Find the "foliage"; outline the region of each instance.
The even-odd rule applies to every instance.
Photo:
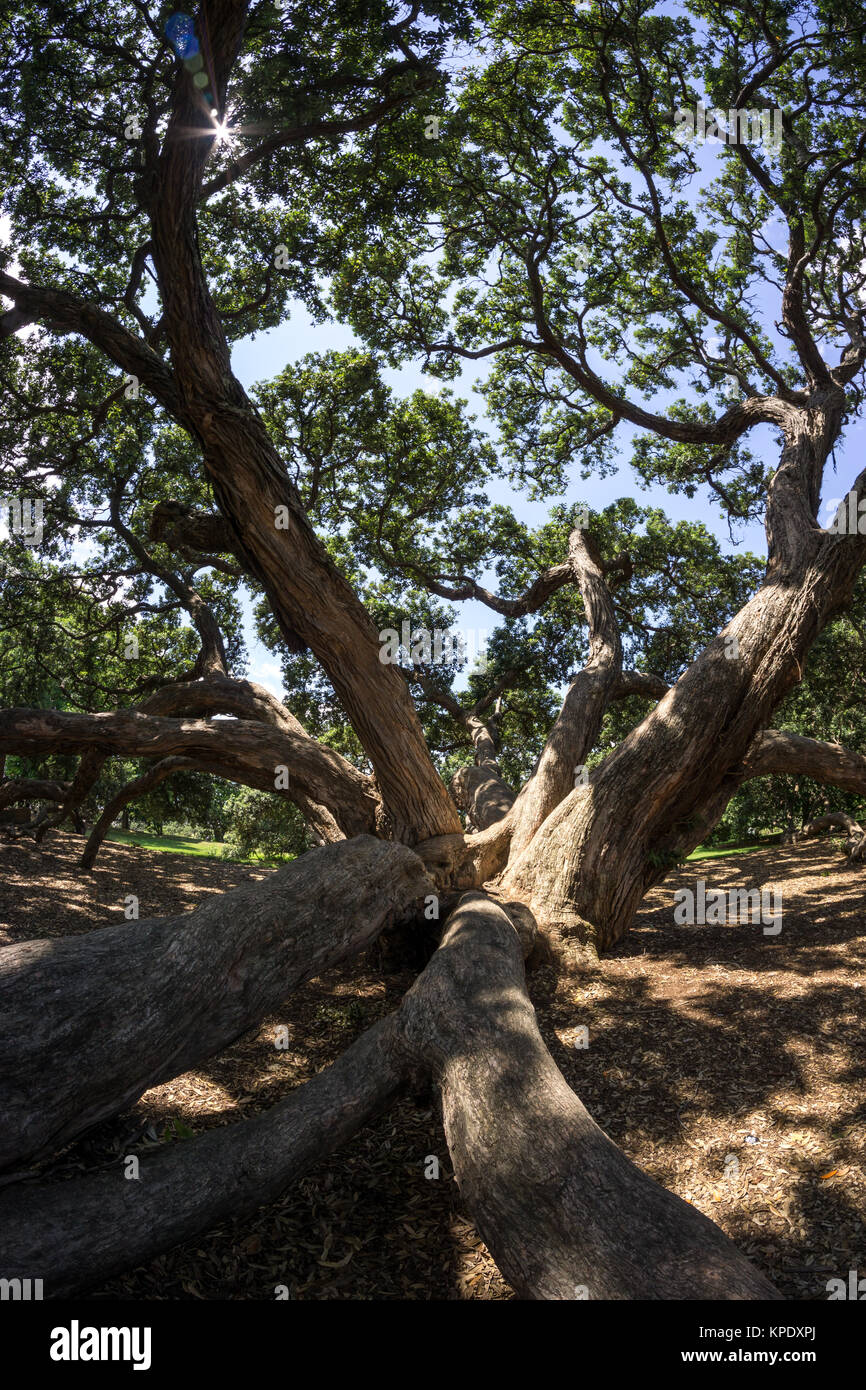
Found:
[[[231,852],[245,858],[257,856],[267,859],[293,858],[310,847],[309,837],[301,814],[291,802],[251,788],[243,787],[236,790],[227,802],[228,828],[225,838]]]

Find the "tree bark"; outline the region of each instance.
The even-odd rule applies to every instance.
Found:
[[[26,1277],[38,1269],[50,1298],[76,1293],[200,1233],[227,1215],[239,1216],[273,1200],[316,1159],[323,1157],[386,1104],[409,1075],[431,1071],[441,1091],[445,1129],[462,1196],[496,1262],[519,1296],[531,1299],[772,1299],[780,1296],[710,1220],[650,1180],[599,1130],[557,1069],[543,1042],[525,988],[523,962],[535,929],[522,911],[513,916],[482,893],[466,895],[446,927],[440,947],[396,1013],[367,1032],[335,1064],[265,1115],[140,1158],[139,1179],[127,1180],[119,1164],[113,1171],[48,1186],[11,1186],[0,1195],[0,1265],[5,1277]]]
[[[485,830],[500,821],[507,815],[515,800],[514,790],[503,780],[498,769],[498,763],[485,761],[459,768],[452,777],[449,786],[456,804],[467,815],[467,831]]]
[[[730,1299],[779,1298],[775,1290],[708,1218],[664,1189],[639,1170],[596,1125],[560,1073],[542,1040],[525,986],[521,941],[505,910],[482,893],[466,894],[449,922],[440,948],[406,999],[402,1019],[410,1051],[433,1067],[441,1088],[445,1129],[461,1194],[501,1272],[521,1297],[536,1299]]]
[[[0,710],[0,749],[20,753],[78,752],[85,749],[98,754],[101,763],[110,751],[127,757],[178,756],[195,759],[200,768],[274,793],[277,767],[287,767],[290,782],[284,793],[293,800],[297,791],[311,803],[331,806],[346,836],[376,830],[380,801],[371,779],[358,771],[348,761],[304,733],[300,726],[276,728],[247,720],[202,720],[170,719],[133,710],[94,715],[25,708]]]
[[[770,493],[768,520],[769,564],[763,587],[696,659],[654,709],[595,770],[586,787],[574,789],[550,815],[521,856],[510,862],[502,880],[503,890],[527,902],[552,937],[575,937],[593,949],[606,949],[624,934],[647,887],[663,878],[684,846],[693,848],[707,827],[709,806],[717,816],[720,789],[730,795],[738,783],[733,773],[783,697],[802,676],[808,650],[829,619],[848,603],[866,551],[866,538],[822,533],[810,508],[817,503],[815,476],[838,431],[839,403],[835,396],[826,407],[796,414]]]
[[[805,776],[819,783],[833,785],[848,791],[866,794],[866,757],[837,743],[824,742],[786,731],[768,729],[761,732],[750,747],[740,769],[735,769],[744,780],[767,775]]]
[[[517,858],[549,815],[575,785],[575,776],[596,741],[604,713],[620,678],[622,666],[622,645],[610,593],[605,581],[601,557],[589,533],[576,527],[569,538],[569,560],[583,599],[589,628],[590,644],[589,660],[573,681],[532,776],[521,790],[510,813],[511,829],[509,859]]]
[[[43,800],[61,802],[69,796],[70,783],[60,783],[55,780],[34,778],[16,778],[0,783],[0,810],[18,801]]]
[[[58,1147],[104,1118],[135,1102],[144,1090],[181,1073],[224,1048],[282,1003],[300,983],[368,946],[389,923],[410,913],[434,888],[417,856],[406,847],[360,836],[354,840],[313,850],[261,882],[214,897],[186,916],[122,922],[81,937],[23,943],[0,952],[0,1010],[4,1019],[0,1058],[0,1169]]]
[[[796,839],[806,839],[815,837],[830,829],[843,829],[850,838],[863,836],[863,827],[853,818],[843,812],[835,812],[823,815],[810,822],[804,824]]]
[[[200,1234],[222,1220],[247,1216],[278,1197],[313,1165],[341,1145],[388,1104],[405,1078],[405,1057],[392,1046],[393,1021],[387,1020],[364,1033],[335,1063],[263,1115],[217,1129],[199,1137],[139,1155],[138,1179],[126,1179],[122,1162],[107,1172],[46,1186],[15,1183],[0,1193],[0,1269],[4,1278],[29,1277],[38,1269],[48,1299],[79,1293]]]

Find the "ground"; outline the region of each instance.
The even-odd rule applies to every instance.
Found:
[[[845,869],[837,846],[809,843],[690,863],[647,897],[628,938],[601,966],[555,993],[545,970],[534,972],[530,985],[544,1035],[560,1067],[599,1124],[649,1174],[712,1217],[789,1299],[827,1299],[827,1280],[866,1270],[866,1066],[864,872]],[[255,1219],[225,1225],[98,1290],[95,1297],[273,1299],[280,1284],[296,1299],[509,1299],[512,1295],[462,1210],[432,1099],[407,1098]],[[153,1143],[170,1142],[268,1106],[333,1060],[363,1028],[399,1002],[413,972],[382,974],[381,959],[371,955],[306,985],[275,1015],[207,1066],[148,1092],[131,1113],[100,1127],[63,1153],[58,1172],[77,1173]],[[83,839],[58,833],[45,845],[0,844],[0,944],[74,933],[122,919],[125,895],[139,895],[142,916],[190,909],[206,895],[264,875],[268,870],[108,844],[91,875],[75,867]],[[761,926],[675,926],[673,892],[703,878],[709,888],[782,887],[784,924],[778,936],[764,936]],[[289,1050],[275,1049],[275,1028],[289,1027]],[[439,1180],[424,1178],[429,1155],[440,1162]]]

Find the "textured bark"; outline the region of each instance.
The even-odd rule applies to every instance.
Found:
[[[461,717],[472,738],[475,752],[475,765],[460,767],[449,782],[449,788],[457,806],[466,813],[467,830],[483,830],[495,823],[508,813],[515,800],[515,792],[502,777],[492,730],[476,710],[466,713],[460,712]]]
[[[720,790],[730,795],[738,783],[733,773],[783,697],[802,676],[808,649],[825,625],[849,600],[866,551],[864,537],[823,533],[814,520],[822,463],[838,432],[840,403],[836,395],[814,411],[793,413],[780,465],[771,484],[767,526],[770,557],[764,586],[690,666],[645,720],[602,762],[585,788],[577,788],[554,810],[523,854],[510,863],[502,881],[504,890],[527,902],[552,936],[574,936],[596,949],[606,948],[623,935],[646,888],[664,877],[684,845],[693,846],[718,808]]]
[[[228,1045],[286,999],[297,985],[366,947],[393,919],[408,914],[433,888],[418,857],[406,847],[363,837],[311,851],[264,881],[209,899],[190,915],[123,922],[82,937],[32,941],[0,951],[0,1011],[4,1019],[0,1061],[0,1168],[67,1142],[98,1121],[134,1102],[147,1088],[183,1072]]]
[[[122,1163],[109,1172],[48,1186],[9,1186],[0,1196],[0,1265],[5,1277],[43,1277],[48,1298],[80,1291],[205,1230],[227,1215],[240,1216],[275,1198],[313,1162],[327,1154],[384,1106],[409,1076],[431,1071],[441,1090],[446,1133],[462,1195],[498,1264],[520,1296],[533,1299],[776,1298],[776,1292],[709,1220],[643,1175],[595,1125],[556,1067],[543,1042],[525,988],[522,959],[531,946],[535,927],[523,911],[506,908],[477,893],[466,896],[447,925],[440,948],[394,1015],[366,1032],[334,1065],[266,1114],[140,1158],[139,1180],[126,1179]]]
[[[659,701],[668,692],[669,687],[665,681],[651,673],[635,670],[622,671],[611,694],[613,699],[623,699],[634,695]]]
[[[458,813],[431,762],[408,689],[393,667],[379,661],[381,648],[376,629],[342,575],[336,569],[300,511],[300,502],[261,424],[245,420],[240,409],[228,407],[203,413],[201,429],[205,444],[205,461],[222,511],[232,522],[254,574],[264,588],[285,633],[290,625],[321,661],[373,766],[385,806],[391,816],[395,837],[411,842],[460,829]],[[285,507],[286,528],[275,530],[275,512]]]
[[[91,715],[32,709],[0,710],[0,748],[10,752],[34,754],[91,750],[103,761],[109,752],[129,757],[178,756],[195,759],[200,768],[274,793],[277,766],[287,766],[291,785],[285,794],[294,800],[296,791],[310,802],[331,805],[345,834],[350,835],[375,830],[380,803],[371,779],[356,770],[347,760],[302,732],[287,726],[279,729],[246,720],[214,720],[172,719],[130,711]]]
[[[18,801],[43,800],[62,802],[69,796],[70,783],[60,783],[54,780],[34,778],[16,778],[0,783],[0,810]]]
[[[405,677],[420,685],[428,699],[444,708],[471,737],[475,756],[475,764],[460,767],[450,780],[449,789],[456,806],[465,813],[467,830],[485,829],[502,818],[514,803],[515,791],[502,779],[492,724],[499,716],[502,693],[517,680],[519,673],[512,668],[504,672],[489,691],[469,709],[464,708],[451,692],[441,689],[419,666],[411,672],[404,672]],[[492,705],[495,709],[492,718],[483,717]]]
[[[295,717],[267,688],[249,680],[232,678],[222,673],[214,673],[201,680],[179,681],[164,684],[139,706],[141,712],[157,715],[207,715],[224,714],[267,724],[272,727],[307,737],[306,731]]]
[[[275,1200],[314,1163],[335,1150],[390,1101],[405,1076],[405,1057],[390,1045],[394,1025],[387,1020],[367,1032],[332,1065],[265,1114],[139,1156],[139,1179],[126,1179],[122,1161],[106,1172],[41,1188],[19,1183],[0,1192],[0,1270],[5,1278],[29,1277],[38,1269],[47,1299],[80,1292],[197,1235],[224,1219],[242,1217]]]
[[[797,839],[806,839],[815,837],[830,829],[844,829],[849,836],[860,836],[864,833],[863,829],[855,819],[842,812],[834,812],[822,816],[810,822],[804,824],[801,830],[797,835]]]
[[[809,389],[796,391],[737,318],[705,302],[671,254],[661,205],[645,160],[634,161],[647,186],[646,210],[674,289],[748,351],[777,396],[751,396],[715,420],[646,411],[597,377],[581,333],[565,346],[548,314],[544,247],[524,257],[536,339],[517,343],[557,364],[608,414],[595,437],[624,420],[682,444],[730,446],[758,422],[784,431],[783,454],[768,489],[768,575],[762,590],[667,692],[642,673],[622,673],[620,641],[600,560],[579,530],[571,539],[569,564],[547,571],[518,599],[501,600],[461,577],[456,591],[428,578],[432,592],[477,597],[508,616],[533,611],[564,583],[579,582],[590,624],[590,662],[574,681],[533,775],[516,800],[501,779],[488,729],[470,721],[477,763],[454,783],[479,834],[464,840],[456,810],[433,767],[403,677],[381,661],[376,629],[313,530],[266,428],[231,370],[229,348],[200,260],[196,207],[256,157],[307,136],[366,129],[405,95],[361,118],[277,133],[203,184],[213,129],[190,80],[179,70],[161,152],[154,138],[136,194],[151,223],[149,240],[172,367],[108,314],[66,292],[26,286],[0,271],[0,287],[16,306],[0,317],[3,334],[35,319],[59,333],[81,333],[151,390],[157,402],[199,442],[220,518],[186,518],[188,533],[228,554],[263,587],[287,644],[319,658],[373,766],[376,783],[317,745],[260,694],[227,684],[222,638],[207,606],[180,580],[151,567],[186,605],[203,639],[195,674],[214,679],[206,690],[160,692],[175,709],[93,717],[16,710],[0,718],[0,750],[85,753],[59,817],[75,808],[110,750],[165,758],[144,780],[190,763],[273,790],[274,766],[286,762],[298,784],[291,795],[332,834],[377,828],[413,845],[441,883],[485,878],[512,856],[502,887],[532,903],[547,929],[608,946],[625,930],[640,898],[674,856],[702,838],[739,782],[779,764],[781,736],[759,737],[773,709],[799,677],[812,639],[850,594],[865,553],[863,540],[822,535],[816,521],[823,465],[841,427],[843,389],[863,361],[859,330],[832,372],[823,362],[805,316],[804,274],[834,222],[826,222],[811,247],[794,218],[781,320],[804,368]],[[221,1214],[257,1205],[388,1099],[406,1063],[433,1067],[442,1091],[446,1128],[464,1196],[507,1277],[526,1298],[656,1298],[773,1296],[773,1292],[707,1220],[651,1183],[600,1132],[560,1076],[541,1040],[524,987],[519,942],[504,911],[477,894],[464,902],[397,1020],[371,1033],[334,1069],[252,1131],[245,1126],[148,1159],[148,1184],[138,1193],[109,1174],[42,1194],[25,1190],[20,1223],[8,1193],[11,1270],[31,1274],[34,1249],[63,1291],[195,1233]],[[297,981],[372,938],[392,911],[403,911],[431,887],[418,858],[394,845],[359,840],[307,858],[263,885],[206,905],[189,918],[117,926],[74,941],[31,943],[3,954],[11,1019],[7,1058],[21,1067],[15,1082],[0,1078],[27,1154],[58,1142],[235,1037]],[[662,701],[596,772],[589,787],[572,791],[574,773],[596,741],[607,700],[636,692]],[[250,9],[247,0],[208,0],[207,75],[222,110]],[[832,780],[861,790],[863,772],[852,756],[790,746],[785,749]],[[153,533],[183,546],[183,519],[162,510]],[[213,712],[233,704],[231,725],[159,716]],[[607,118],[628,154],[630,141],[609,101]],[[120,526],[116,526],[144,565],[147,551]],[[728,661],[726,638],[737,638],[741,654]],[[462,352],[452,341],[429,349]]]
[[[532,776],[520,792],[510,814],[511,826],[509,857],[516,858],[527,845],[550,813],[574,787],[576,769],[584,763],[596,740],[604,713],[621,675],[622,646],[612,601],[605,579],[601,558],[594,543],[585,531],[577,527],[569,538],[569,561],[583,599],[589,628],[590,646],[589,661],[573,680]]]
[[[445,1129],[461,1195],[505,1278],[522,1297],[534,1299],[778,1299],[777,1292],[710,1220],[643,1174],[600,1130],[562,1076],[544,1044],[525,988],[522,945],[506,911],[480,893],[466,894],[448,924],[441,947],[407,997],[400,1017],[410,1051],[433,1067],[441,1088]]]
[[[785,731],[770,729],[763,731],[749,749],[741,768],[736,770],[744,780],[767,775],[783,775],[806,776],[819,783],[833,785],[852,792],[866,793],[866,757],[839,744],[820,741]]]
[[[151,514],[148,532],[150,539],[163,543],[172,549],[210,555],[214,554],[233,553],[234,537],[225,518],[218,514],[200,511],[172,501],[156,504]]]
[[[437,855],[442,859],[442,849],[447,846],[449,882],[458,887],[481,886],[502,873],[512,852],[514,792],[500,777],[497,761],[495,773],[487,761],[474,766],[459,769],[449,784],[456,802],[467,814],[466,838],[461,843],[453,837],[441,837],[435,842]],[[608,690],[605,676],[599,680],[579,674],[569,693],[570,707],[556,732],[560,756],[552,749],[542,775],[551,774],[558,764],[560,775],[546,775],[546,792],[532,790],[530,776],[520,793],[528,810],[534,804],[536,817],[543,804],[558,803],[572,790],[568,769],[574,757],[594,735],[592,731],[599,707],[612,700],[635,696],[658,700],[670,689],[665,682],[651,673],[630,670],[621,672]],[[582,696],[589,696],[589,707],[581,711]],[[566,753],[567,729],[574,741]],[[465,721],[466,716],[458,707],[455,715]],[[424,857],[430,845],[417,847]]]
[[[498,763],[481,762],[459,768],[449,783],[450,790],[457,806],[467,814],[467,831],[485,830],[500,821],[509,811],[515,800],[515,793],[499,774]]]

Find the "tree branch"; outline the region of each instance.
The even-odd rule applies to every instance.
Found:
[[[293,786],[311,800],[331,808],[345,834],[352,835],[375,830],[379,800],[372,781],[336,753],[288,726],[279,729],[240,719],[214,721],[159,717],[134,710],[100,714],[73,713],[23,708],[0,710],[0,751],[23,754],[72,753],[89,750],[101,757],[116,754],[127,757],[185,756],[208,766],[219,765],[225,776],[294,800]],[[289,769],[289,786],[284,789],[274,786],[278,767]]]
[[[126,922],[78,937],[27,942],[0,952],[0,988],[5,1026],[0,1048],[0,1168],[63,1145],[95,1123],[135,1102],[145,1090],[188,1070],[224,1048],[282,1004],[299,984],[368,946],[388,924],[412,911],[435,888],[418,857],[406,847],[365,836],[310,851],[263,880],[208,899],[191,914]]]

